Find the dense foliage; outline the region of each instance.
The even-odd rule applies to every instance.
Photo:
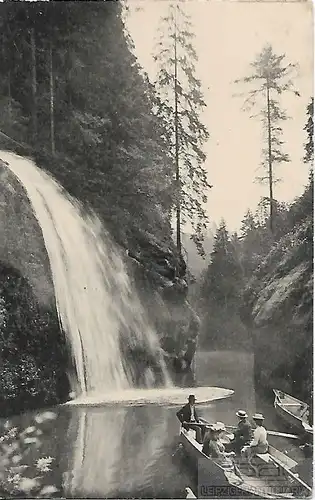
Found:
[[[1,113],[1,131],[25,146],[24,152],[29,152],[56,177],[69,192],[90,205],[99,212],[116,238],[125,244],[135,231],[143,229],[158,233],[167,230],[173,178],[164,138],[161,129],[162,123],[152,112],[156,99],[154,88],[141,73],[132,49],[132,43],[125,29],[121,13],[122,7],[119,2],[95,2],[88,6],[79,2],[45,2],[29,4],[11,2],[1,5],[2,46],[1,57]],[[1,146],[18,147],[2,135]]]

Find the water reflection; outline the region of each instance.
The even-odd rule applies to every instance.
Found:
[[[68,455],[67,463],[63,464],[62,468],[69,471],[65,476],[63,492],[65,497],[158,498],[177,498],[185,496],[185,487],[189,486],[196,490],[196,473],[181,457],[173,458],[179,428],[175,414],[176,408],[166,406],[171,402],[181,405],[186,402],[187,394],[192,390],[179,389],[161,394],[153,405],[154,394],[138,396],[142,406],[118,406],[94,407],[66,406],[61,410],[69,415],[63,455]],[[244,407],[251,413],[256,410],[255,392],[253,382],[253,360],[251,355],[239,353],[208,354],[198,357],[198,377],[201,386],[193,388],[198,401],[207,401],[212,389],[201,385],[210,386],[228,387],[236,391],[233,396],[222,400],[204,404],[200,408],[199,413],[210,421],[219,420],[234,425],[236,419],[235,412],[239,407]]]
[[[178,393],[173,391],[160,394],[159,401],[153,402],[152,394],[143,393],[138,402],[143,406],[128,406],[127,399],[123,404],[103,407],[67,405],[59,408],[58,418],[44,428],[41,437],[42,446],[39,455],[31,458],[30,465],[40,456],[53,457],[51,476],[49,480],[59,491],[58,496],[72,498],[185,498],[185,487],[189,486],[193,491],[197,490],[196,470],[180,456],[171,457],[175,450],[179,427],[176,417],[176,406],[168,407],[171,401],[181,406],[191,389],[181,389]],[[265,414],[266,428],[283,431],[282,426],[278,427],[272,403],[263,402],[255,393],[253,379],[253,356],[248,353],[238,353],[218,352],[199,355],[197,375],[200,386],[193,389],[200,402],[208,395],[209,387],[199,387],[203,385],[229,387],[235,391],[231,397],[199,406],[199,414],[211,421],[219,420],[229,425],[236,423],[235,411],[240,408],[246,409],[250,416],[257,410]],[[292,440],[270,436],[270,443],[283,451],[286,450],[291,458],[298,459],[297,453],[302,453]],[[24,429],[31,424],[34,415],[20,415],[14,424]]]
[[[64,480],[64,495],[70,497],[125,497],[147,495],[153,497],[161,496],[163,492],[163,484],[167,486],[166,496],[170,493],[168,477],[171,475],[173,483],[171,490],[183,493],[185,478],[181,476],[179,480],[174,479],[174,465],[172,461],[172,453],[174,446],[174,437],[178,427],[173,415],[174,411],[164,407],[132,407],[111,409],[105,408],[73,409],[68,429],[67,437],[65,445],[69,450],[67,473]],[[169,432],[173,426],[174,433]]]
[[[71,496],[84,495],[92,491],[96,488],[95,494],[102,491],[105,496],[111,489],[115,483],[115,471],[117,466],[121,460],[122,454],[122,446],[121,431],[124,424],[126,413],[126,409],[121,408],[114,411],[91,411],[83,409],[73,412],[69,424],[67,436],[67,440],[70,452],[68,456],[69,465],[68,466],[70,472],[66,475],[64,487],[66,494]]]

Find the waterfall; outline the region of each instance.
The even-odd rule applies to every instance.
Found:
[[[55,293],[56,306],[60,323],[71,346],[77,374],[77,382],[73,390],[82,394],[116,392],[133,387],[132,371],[121,352],[121,335],[124,335],[123,341],[131,346],[142,345],[158,360],[166,383],[168,379],[166,368],[160,353],[158,337],[150,324],[129,278],[121,254],[95,214],[86,214],[81,204],[67,193],[52,177],[36,166],[34,162],[9,152],[0,152],[0,158],[23,185],[41,229],[50,264]]]

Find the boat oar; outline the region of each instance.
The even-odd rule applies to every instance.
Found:
[[[300,437],[296,435],[287,433],[284,433],[276,431],[271,430],[267,430],[267,434],[270,435],[275,436],[288,438],[295,439],[300,439]],[[237,428],[234,426],[226,426],[227,429],[235,430]]]
[[[300,439],[300,437],[296,435],[292,434],[284,433],[276,431],[269,431],[268,429],[267,434],[275,436],[283,437],[293,439]]]

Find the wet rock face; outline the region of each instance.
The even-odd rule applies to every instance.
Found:
[[[26,194],[21,185],[14,176],[0,161],[0,260],[12,266],[20,271],[22,275],[26,277],[39,301],[48,306],[54,304],[54,290],[51,277],[50,266],[41,231]]]
[[[148,233],[142,237],[137,248],[127,251],[127,264],[131,267],[138,293],[151,322],[158,334],[165,362],[171,373],[175,382],[181,385],[184,379],[192,383],[193,379],[192,367],[200,325],[200,321],[196,313],[187,300],[188,285],[185,279],[186,273],[186,266],[183,260],[178,258],[172,242],[162,243],[158,241]]]
[[[67,373],[71,368],[70,358],[63,333],[60,328],[55,307],[54,290],[51,275],[50,266],[41,231],[25,192],[23,188],[11,172],[0,163],[0,407],[2,415],[16,413],[24,410],[67,400],[69,392],[69,383]]]
[[[22,411],[26,409],[53,404],[66,400],[69,392],[69,386],[66,374],[68,362],[68,353],[60,330],[56,312],[39,304],[28,281],[16,269],[0,262],[0,340],[1,346],[0,379],[0,404],[1,414],[8,414]]]

